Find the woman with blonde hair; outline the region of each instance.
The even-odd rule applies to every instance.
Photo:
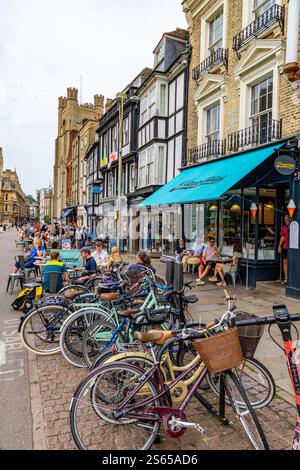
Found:
[[[113,247],[111,251],[111,254],[108,261],[108,269],[111,269],[113,265],[114,264],[118,263],[122,263],[123,261],[123,260],[121,256],[120,251],[118,247]]]

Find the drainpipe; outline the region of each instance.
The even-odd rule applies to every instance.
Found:
[[[300,2],[300,0],[289,0],[288,7],[288,18],[287,39],[286,60],[286,64],[283,72],[287,74],[288,80],[292,82],[296,80],[300,80],[300,69],[298,61],[298,44],[299,38],[298,34],[299,28]]]

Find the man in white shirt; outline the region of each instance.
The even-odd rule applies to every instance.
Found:
[[[107,265],[108,260],[109,256],[107,252],[104,250],[103,249],[103,244],[102,242],[98,242],[96,246],[96,250],[92,255],[92,256],[95,260],[98,268],[100,268],[103,266]]]

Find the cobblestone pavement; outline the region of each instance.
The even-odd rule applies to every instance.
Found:
[[[36,361],[38,372],[43,414],[44,429],[47,449],[54,450],[67,450],[76,449],[70,432],[69,417],[69,408],[74,389],[85,375],[86,371],[74,368],[66,363],[62,356],[58,355],[50,357],[30,357],[30,361]],[[229,426],[223,426],[216,417],[211,416],[194,398],[187,411],[187,415],[190,420],[199,424],[206,430],[204,435],[190,429],[183,437],[174,440],[161,433],[161,443],[154,448],[158,450],[212,450],[221,449],[225,450],[234,449],[243,450],[251,447],[240,426],[230,409],[227,409],[230,422]],[[257,413],[266,435],[269,444],[272,449],[288,449],[290,445],[292,432],[296,417],[296,411],[294,407],[284,400],[276,398],[271,405]],[[204,392],[204,396],[218,404],[212,392]],[[38,432],[43,432],[42,428]]]

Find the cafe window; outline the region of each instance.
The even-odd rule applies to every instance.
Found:
[[[275,260],[275,235],[276,231],[275,224],[276,189],[259,189],[259,199],[258,222],[258,260]]]
[[[255,259],[255,230],[256,220],[255,216],[251,212],[251,207],[252,203],[256,201],[256,189],[254,188],[244,189],[243,197],[244,199],[243,203],[244,207],[243,214],[243,257],[250,259]]]
[[[220,208],[220,216],[219,231],[220,243],[219,243],[222,254],[231,256],[233,253],[233,248],[235,244],[239,244],[240,248],[242,243],[241,236],[242,212],[242,206],[241,191],[235,191],[226,193],[227,201],[222,201]]]

